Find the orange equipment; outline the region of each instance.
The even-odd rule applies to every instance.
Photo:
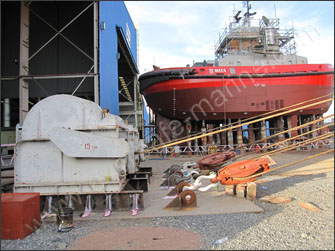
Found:
[[[256,177],[244,180],[234,180],[234,178],[244,178],[252,175],[257,173],[269,170],[269,167],[276,164],[276,163],[269,155],[258,158],[260,159],[252,159],[239,161],[224,167],[218,171],[217,177],[210,180],[213,184],[219,182],[223,185],[234,185],[242,183],[246,183],[254,181]]]

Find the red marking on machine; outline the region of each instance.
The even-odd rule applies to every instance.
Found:
[[[97,150],[98,148],[99,147],[95,145],[91,145],[90,143],[88,143],[84,145],[85,150],[92,150],[90,149],[94,150]]]

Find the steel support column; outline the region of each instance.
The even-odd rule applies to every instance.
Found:
[[[216,143],[217,145],[221,145],[221,139],[220,134],[216,134]]]
[[[265,140],[261,142],[265,144],[267,143],[267,140],[265,138],[267,137],[266,132],[266,122],[267,121],[263,120],[261,122],[261,137],[262,141],[263,139]]]
[[[320,127],[323,127],[324,125],[324,120],[320,121]],[[322,115],[321,118],[323,117]],[[321,134],[323,134],[322,132]]]
[[[135,120],[135,124],[134,128],[138,129],[138,120],[137,105],[137,78],[135,74],[133,82],[134,84],[134,98],[133,96],[134,102],[134,112]],[[149,125],[149,122],[148,123]]]
[[[98,69],[98,65],[99,45],[99,13],[98,15],[99,9],[98,2],[95,2],[93,8],[93,13],[94,19],[93,23],[94,43],[94,75],[94,102],[98,104],[100,104],[99,82]]]
[[[292,128],[296,127],[298,124],[298,115],[289,115],[291,116],[287,116],[288,127],[289,129]],[[292,130],[294,131],[289,132],[290,137],[294,137],[298,135],[298,131],[296,130]]]
[[[191,126],[195,129],[192,131],[198,132],[198,125],[197,121],[193,121],[193,126]],[[199,145],[198,143],[198,139],[195,139],[194,141],[194,145],[195,149],[197,149]],[[196,151],[196,154],[199,154],[199,151]]]
[[[237,130],[237,143],[238,147],[242,146],[243,144],[243,136],[242,127],[238,127]],[[240,148],[241,153],[242,155],[245,151],[245,149],[244,148]],[[241,120],[239,117],[238,122],[239,126],[241,124]]]
[[[229,130],[227,131],[228,145],[233,146],[234,143],[233,138],[233,134],[232,130]],[[231,124],[231,120],[229,117],[228,122],[228,124]]]
[[[280,132],[284,130],[284,123],[283,116],[280,116],[277,120],[277,124],[279,131]],[[278,141],[282,141],[285,140],[285,136],[284,134],[280,134],[278,137]]]
[[[220,133],[221,137],[221,145],[226,145],[226,132],[222,132]],[[222,149],[220,150],[223,150],[223,146]]]
[[[3,120],[4,122],[3,127],[10,127],[10,100],[9,98],[5,98],[4,101],[4,107]]]
[[[310,137],[312,138],[316,138],[318,135],[317,136],[317,131],[316,131],[312,133],[311,133]],[[317,125],[315,122],[313,125],[312,123],[311,130],[315,130],[317,129]],[[313,121],[316,120],[316,115],[314,114],[313,113],[312,118]],[[315,145],[314,148],[319,148],[318,145]]]
[[[205,134],[206,132],[206,127],[205,120],[202,120],[202,125],[201,130],[202,134]],[[207,136],[205,136],[201,138],[201,144],[202,146],[206,146],[207,144]]]
[[[22,1],[21,4],[20,27],[20,51],[19,74],[20,76],[29,75],[29,3]],[[28,112],[29,108],[28,104],[29,98],[29,81],[20,78],[19,83],[19,121],[21,125],[22,125],[25,118]]]
[[[303,124],[302,119],[302,115],[298,115],[299,125],[302,125]],[[299,129],[300,134],[301,134],[305,132],[305,128],[303,127]]]
[[[323,120],[321,121],[320,122],[320,127],[324,127],[325,125],[325,121]],[[324,128],[325,129],[321,129],[321,135],[325,134],[326,133],[326,129]],[[319,148],[327,148],[327,146],[322,144],[320,144]],[[320,116],[323,117],[323,116],[324,115]]]
[[[211,136],[208,136],[208,142],[210,145],[214,144],[213,139],[213,135],[209,135]],[[208,129],[209,131],[213,129],[213,124],[208,124]]]
[[[249,124],[248,127],[248,143],[249,143],[251,144],[255,142],[255,135],[254,131],[253,124]]]
[[[186,135],[189,136],[191,135],[191,130],[192,128],[191,123],[187,122],[189,123],[186,123],[185,129],[186,131]],[[190,140],[188,143],[187,141],[189,149],[187,150],[191,150],[191,146],[192,142]],[[187,151],[186,154],[188,155],[192,155],[192,152],[191,151]]]
[[[219,133],[221,137],[221,145],[226,145],[227,144],[226,139],[226,132],[221,132],[223,133]],[[226,124],[226,120],[224,120],[223,123],[224,127]],[[224,147],[221,147],[221,151],[225,150],[224,149]]]

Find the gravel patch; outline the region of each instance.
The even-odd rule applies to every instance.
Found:
[[[135,219],[125,220],[113,219],[112,216],[105,220],[93,221],[76,221],[74,229],[66,233],[57,233],[56,223],[43,222],[40,229],[22,240],[1,240],[1,250],[16,250],[47,249],[54,250],[65,249],[78,238],[90,233],[104,228],[140,226],[145,227],[166,227],[187,230],[197,233],[201,236],[202,245],[198,249],[207,250],[213,249],[252,250],[284,250],[291,250],[295,249],[302,250],[334,250],[334,172],[329,172],[314,175],[285,177],[277,175],[260,177],[268,181],[257,185],[257,199],[267,195],[276,196],[289,196],[293,201],[285,204],[273,204],[254,201],[257,205],[264,209],[264,213],[241,213],[229,214],[171,217],[158,217],[150,219]],[[163,161],[159,160],[147,160],[143,166],[155,166],[154,174],[161,173],[173,163],[183,163],[190,160],[184,157],[177,158]],[[276,156],[276,160],[281,164],[303,158],[312,153],[306,152],[300,153],[289,153]],[[321,212],[311,212],[299,206],[298,202],[309,202],[320,208]],[[296,165],[284,170],[289,170],[322,160],[333,157],[333,154],[328,154],[311,161]],[[216,241],[222,239],[222,243],[217,244]],[[195,161],[201,157],[196,157],[191,160]]]

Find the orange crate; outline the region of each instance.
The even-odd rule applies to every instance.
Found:
[[[12,240],[17,239],[22,239],[30,234],[40,227],[40,193],[1,193],[1,239],[8,239]]]

